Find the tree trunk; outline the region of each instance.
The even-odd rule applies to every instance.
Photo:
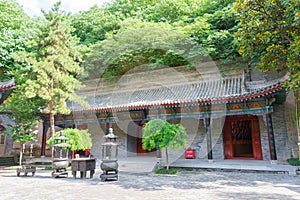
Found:
[[[296,109],[296,124],[297,128],[298,142],[298,159],[300,159],[300,88],[299,88],[295,91],[295,95]]]
[[[19,160],[19,165],[22,166],[23,154],[24,148],[23,147],[24,143],[21,143],[20,153]]]
[[[54,118],[54,113],[53,115],[52,110],[50,110],[49,120],[50,122],[50,137],[52,137],[55,133]],[[52,145],[51,150],[51,156],[53,160],[54,157],[54,148]]]
[[[169,170],[169,166],[168,153],[167,146],[165,150],[166,154],[166,169]]]

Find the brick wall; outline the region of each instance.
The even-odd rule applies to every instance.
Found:
[[[287,158],[291,157],[290,156],[290,153],[288,149],[288,139],[287,128],[286,123],[287,123],[285,115],[285,105],[274,105],[274,113],[272,113],[273,128],[275,137],[275,141],[277,157],[278,162],[285,162]]]
[[[295,98],[293,92],[289,92],[287,95],[287,98],[285,104],[284,102],[285,108],[285,116],[287,129],[288,141],[288,150],[293,157],[297,157],[299,156],[298,151],[298,144],[297,146],[298,138],[297,129],[295,115],[296,108],[295,103]]]

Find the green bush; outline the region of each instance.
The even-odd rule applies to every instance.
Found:
[[[161,169],[157,169],[155,170],[155,174],[177,174],[178,170],[176,169],[171,169],[167,170],[166,168],[159,168]]]
[[[65,142],[68,143],[70,146],[70,150],[83,150],[90,149],[92,146],[92,141],[90,133],[89,134],[88,130],[81,130],[77,129],[67,128],[68,129],[64,129],[63,132],[64,136],[68,138],[69,139]],[[60,131],[58,131],[52,137],[47,140],[47,144],[51,146],[53,146],[55,143],[55,138],[59,137],[60,135]]]
[[[52,170],[53,169],[52,166],[45,166],[45,170]]]
[[[290,165],[296,166],[300,166],[300,160],[297,158],[290,158],[287,160]]]

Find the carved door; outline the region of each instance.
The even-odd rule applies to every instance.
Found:
[[[260,135],[259,126],[259,119],[255,116],[234,116],[230,117],[227,117],[225,122],[223,131],[224,139],[224,150],[226,159],[249,159],[262,160],[262,155]]]
[[[5,148],[6,140],[6,136],[2,135],[0,135],[0,157],[1,156],[5,154]],[[1,125],[0,126],[0,134],[5,130],[5,127]]]
[[[257,119],[252,120],[253,123],[252,124],[252,139],[253,149],[253,153],[254,159],[258,160],[262,160],[263,159],[262,155],[262,151],[260,135],[259,122],[259,120]]]

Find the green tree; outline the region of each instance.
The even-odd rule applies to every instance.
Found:
[[[4,135],[11,136],[13,140],[13,141],[17,142],[21,144],[19,160],[19,165],[22,165],[23,155],[23,144],[27,142],[35,142],[36,140],[36,135],[37,133],[35,129],[34,131],[34,126],[36,126],[35,120],[35,122],[31,120],[30,121],[21,119],[20,121],[20,118],[12,117],[12,115],[9,116],[15,121],[13,122],[18,123],[14,125],[8,124],[8,128],[0,135]]]
[[[70,128],[66,128],[68,129],[64,129],[63,132],[64,136],[68,138],[69,139],[65,142],[68,143],[70,146],[70,150],[74,151],[77,150],[83,150],[90,149],[92,146],[92,141],[90,133],[89,134],[88,130],[82,130]],[[53,146],[55,143],[55,138],[59,137],[60,135],[60,130],[53,135],[53,136],[48,139],[46,143],[51,146]]]
[[[235,0],[170,0],[151,0],[147,1],[143,0],[115,0],[104,8],[107,12],[114,13],[119,16],[121,20],[132,18],[138,19],[149,22],[166,22],[171,24],[180,21],[193,22],[194,18],[201,16],[205,13],[213,13],[214,11],[224,7]]]
[[[155,148],[158,149],[165,149],[166,157],[166,164],[167,170],[169,169],[168,148],[175,149],[179,149],[185,147],[187,143],[187,134],[185,129],[182,125],[178,124],[171,124],[165,121],[158,119],[151,121],[147,123],[143,129],[143,136],[142,140],[143,146],[142,144],[143,149],[147,150],[151,150]]]
[[[30,51],[22,51],[15,54],[14,59],[18,62],[27,67],[30,68],[31,74],[24,84],[25,97],[32,98],[38,97],[44,100],[45,102],[44,106],[39,108],[45,112],[49,113],[50,123],[50,135],[54,135],[54,115],[59,112],[59,113],[66,114],[71,111],[67,108],[67,101],[76,102],[83,104],[85,103],[80,97],[76,95],[75,90],[81,85],[78,79],[78,75],[82,73],[82,69],[79,65],[81,58],[80,46],[78,44],[78,39],[71,35],[71,28],[69,19],[69,15],[59,10],[60,2],[57,2],[51,12],[42,11],[46,20],[45,26],[40,27],[38,38],[31,41]]]
[[[152,68],[158,67],[162,65],[167,65],[172,67],[187,64],[196,65],[193,61],[201,62],[201,59],[193,59],[196,57],[201,56],[205,57],[207,55],[204,49],[185,34],[183,30],[177,29],[166,23],[143,22],[143,21],[135,19],[129,19],[122,22],[122,27],[118,33],[95,45],[93,50],[84,64],[85,68],[89,71],[90,77],[93,75],[97,77],[104,74],[104,77],[119,76],[124,74],[129,70],[137,66],[150,63]]]
[[[1,0],[0,3],[0,64],[0,80],[4,81],[12,78],[13,76],[12,72],[14,71],[16,66],[12,57],[12,53],[18,51],[26,49],[26,42],[34,37],[36,32],[35,26],[35,22],[30,20],[30,17],[26,15],[22,8],[19,4],[12,0]]]
[[[13,124],[8,124],[8,127],[5,132],[6,135],[12,136],[13,141],[22,143],[26,142],[35,141],[35,135],[33,130],[36,125],[40,119],[38,115],[38,110],[39,106],[43,105],[44,102],[40,99],[35,98],[33,99],[29,99],[21,95],[24,95],[19,92],[14,92],[6,101],[3,107],[0,109],[8,114],[6,114],[13,122]]]
[[[107,12],[103,9],[96,6],[93,6],[90,10],[82,12],[76,14],[71,17],[71,24],[74,28],[72,34],[80,38],[80,43],[86,45],[91,45],[106,39],[109,34],[114,32],[120,28],[120,21],[119,17],[115,13]]]
[[[269,0],[265,1],[253,0],[249,1],[237,0],[235,6],[239,14],[241,27],[235,35],[239,45],[239,52],[248,63],[250,67],[257,67],[264,72],[268,72],[271,68],[280,71],[284,70],[290,72],[290,81],[286,83],[287,89],[292,89],[295,93],[297,109],[296,108],[297,118],[298,138],[300,143],[300,116],[300,93],[299,89],[300,83],[300,30],[300,0]],[[299,147],[299,155],[300,153],[300,145]]]
[[[80,37],[82,42],[86,44],[97,44],[92,47],[92,51],[84,65],[90,75],[97,76],[92,78],[98,78],[101,74],[106,78],[108,77],[121,75],[134,67],[145,64],[151,64],[151,68],[160,67],[165,64],[170,67],[191,64],[186,60],[190,60],[190,56],[197,54],[201,56],[207,53],[214,59],[232,60],[237,53],[237,49],[233,42],[233,34],[237,28],[238,20],[236,12],[233,8],[233,4],[234,0],[219,0],[211,1],[203,0],[199,1],[171,0],[157,1],[159,0],[148,1],[116,0],[102,8],[94,7],[88,11],[75,16],[72,23],[75,28],[74,34]],[[190,45],[197,48],[197,51],[182,52],[181,50]],[[177,42],[172,39],[178,37]],[[180,51],[176,47],[181,46]],[[183,36],[185,41],[182,43]]]
[[[12,54],[14,52],[27,49],[27,42],[31,39],[35,38],[40,21],[38,19],[32,20],[25,13],[20,5],[14,1],[10,0],[2,0],[0,3],[0,74],[0,80],[6,80],[14,78],[17,86],[11,95],[0,108],[12,121],[13,123],[9,125],[4,134],[12,137],[13,141],[21,143],[20,156],[20,166],[22,163],[22,159],[23,145],[25,142],[36,141],[34,129],[39,119],[37,114],[38,110],[38,106],[40,102],[37,98],[31,99],[26,98],[20,85],[25,82],[29,74],[27,73],[29,68],[17,65],[14,61]]]

